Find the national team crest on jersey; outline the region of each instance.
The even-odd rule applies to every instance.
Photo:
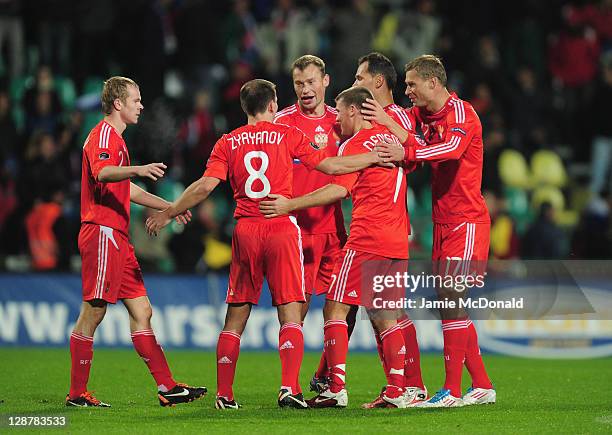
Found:
[[[318,147],[318,148],[315,149],[323,149],[327,146],[328,142],[328,135],[325,131],[321,126],[319,126],[315,129],[315,133],[314,140]]]

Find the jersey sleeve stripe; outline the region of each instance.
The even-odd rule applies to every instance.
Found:
[[[451,152],[455,150],[459,145],[462,137],[457,136],[453,136],[449,142],[431,147],[421,150],[416,150],[415,155],[416,158],[424,158],[431,157],[442,154]]]
[[[462,101],[458,100],[452,100],[452,103],[454,107],[455,111],[455,119],[456,123],[460,124],[465,122],[465,111],[464,104]]]
[[[403,127],[408,130],[412,130],[412,125],[408,117],[402,108],[398,106],[392,107],[392,111],[397,115],[401,122]]]
[[[104,123],[99,131],[99,143],[98,148],[103,148],[103,139],[107,126],[108,128],[107,124]]]

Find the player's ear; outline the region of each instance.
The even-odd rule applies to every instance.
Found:
[[[323,77],[323,85],[325,88],[329,86],[330,82],[330,78],[329,74],[325,74]]]
[[[120,98],[116,98],[113,102],[113,107],[114,107],[116,111],[120,111],[122,107],[122,102]]]
[[[378,74],[379,75],[376,75],[374,83],[376,88],[378,88],[382,87],[383,83],[384,83],[384,79],[382,75]]]

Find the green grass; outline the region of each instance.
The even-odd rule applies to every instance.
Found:
[[[177,380],[209,386],[209,395],[198,401],[173,408],[161,408],[157,402],[154,385],[146,368],[133,350],[96,350],[89,388],[95,391],[97,397],[112,404],[110,409],[68,409],[62,405],[69,383],[69,354],[67,349],[0,349],[0,413],[6,425],[6,415],[65,415],[69,419],[69,432],[110,433],[194,433],[346,433],[417,432],[455,433],[462,432],[491,433],[535,433],[550,432],[575,433],[612,432],[612,396],[608,394],[612,378],[612,359],[580,360],[534,360],[495,356],[486,356],[486,364],[498,390],[498,403],[494,405],[438,410],[398,409],[362,410],[360,404],[374,398],[383,384],[382,370],[375,354],[351,354],[347,365],[350,402],[348,409],[305,410],[279,410],[275,404],[280,378],[279,362],[276,353],[243,352],[240,356],[235,385],[235,396],[245,406],[239,411],[218,411],[213,408],[215,384],[215,356],[206,352],[168,351],[168,358]],[[425,380],[432,393],[441,386],[444,373],[441,356],[425,355],[422,361]],[[318,360],[318,354],[310,353],[305,356],[301,386],[306,386]]]

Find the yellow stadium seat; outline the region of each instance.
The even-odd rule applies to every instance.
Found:
[[[531,202],[532,207],[535,213],[538,214],[541,206],[543,203],[547,202],[551,204],[555,212],[555,220],[557,224],[566,227],[571,227],[576,225],[578,220],[578,213],[574,210],[567,210],[565,207],[565,198],[559,188],[552,186],[543,186],[538,188],[533,192]]]
[[[498,161],[498,171],[502,181],[505,186],[526,189],[531,186],[531,179],[527,162],[521,153],[515,150],[507,149],[502,152]]]
[[[567,183],[567,174],[563,162],[558,154],[550,150],[540,150],[533,154],[531,161],[531,168],[533,179],[535,185],[548,185],[558,187],[564,187]]]

